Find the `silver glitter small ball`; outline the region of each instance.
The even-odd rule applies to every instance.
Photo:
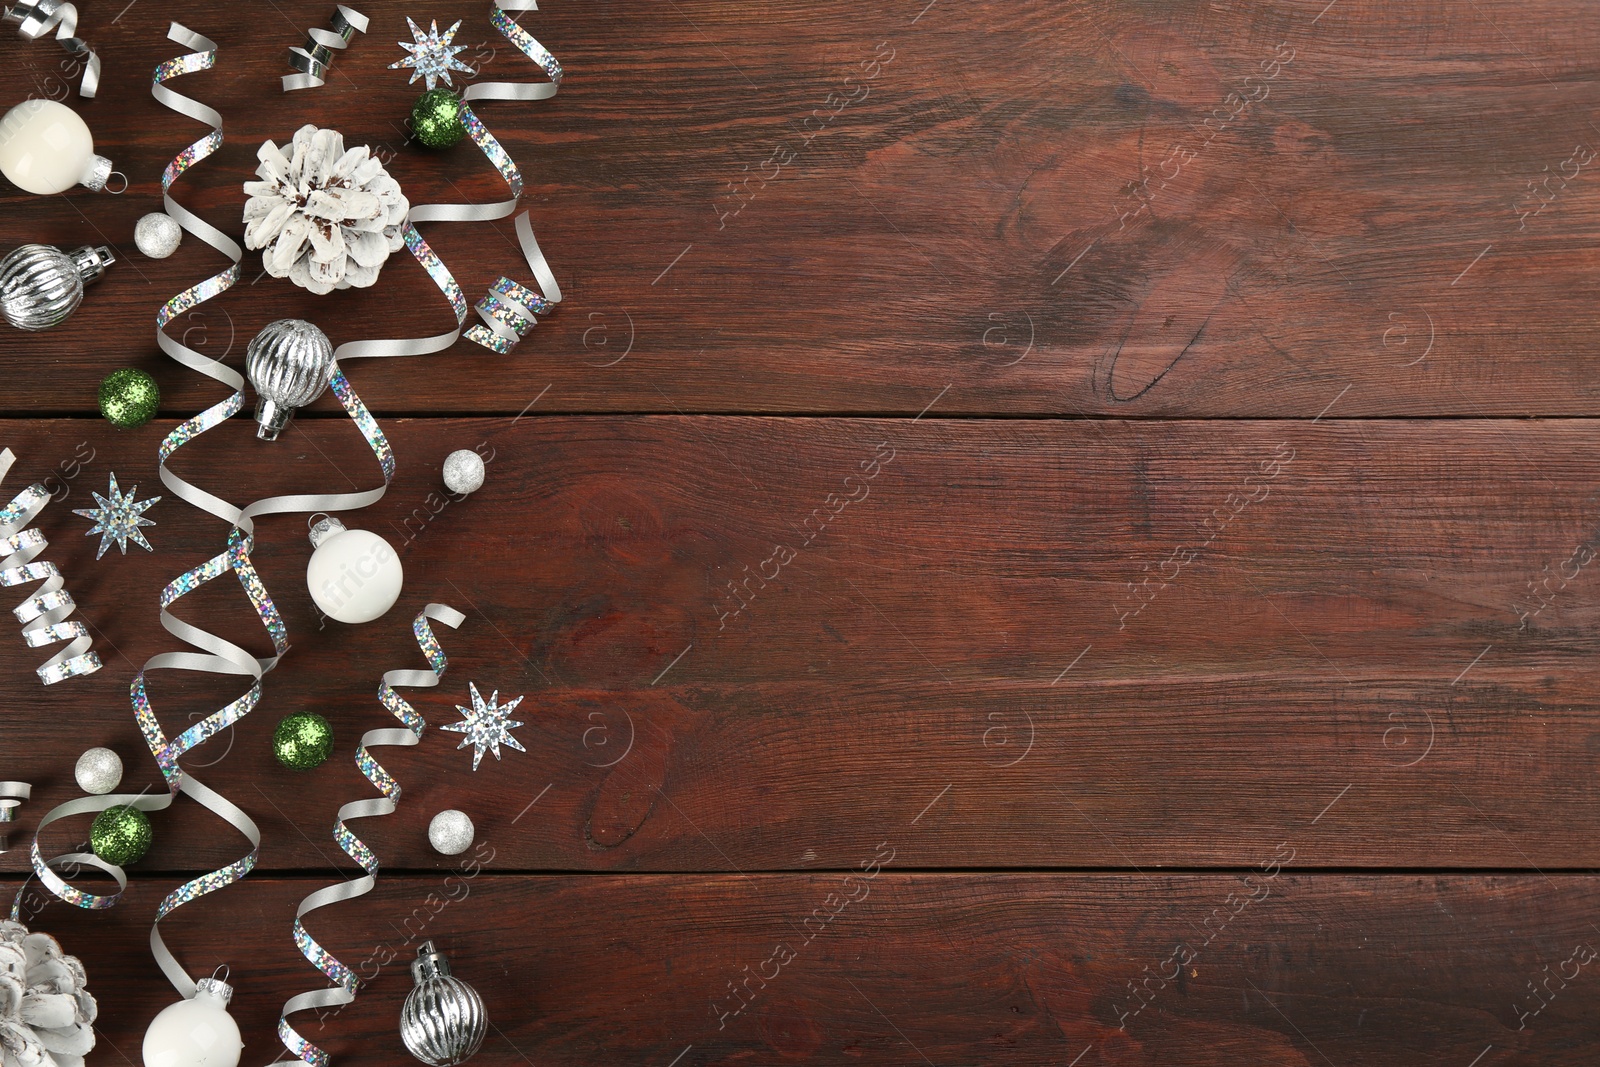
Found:
[[[182,236],[182,231],[178,223],[169,215],[159,212],[143,215],[136,224],[135,243],[140,252],[150,258],[161,259],[170,257],[179,246]]]
[[[430,822],[428,833],[430,844],[439,853],[452,856],[464,852],[472,845],[474,838],[474,827],[470,818],[463,812],[452,808],[437,813]]]
[[[483,486],[485,479],[485,465],[481,457],[474,451],[464,449],[451,452],[443,464],[443,476],[446,487],[454,493],[469,494]]]
[[[87,750],[80,756],[75,767],[75,778],[78,785],[87,793],[97,795],[108,794],[118,787],[122,779],[123,765],[118,755],[108,748],[96,747]]]

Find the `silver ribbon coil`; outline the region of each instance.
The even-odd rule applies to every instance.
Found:
[[[31,784],[23,782],[0,781],[0,854],[4,854],[9,848],[8,837],[4,830],[5,825],[15,821],[16,813],[22,803],[31,797]]]
[[[26,0],[6,7],[2,16],[5,20],[19,23],[19,36],[29,40],[38,39],[55,27],[57,41],[65,51],[82,61],[84,68],[79,88],[79,96],[92,99],[96,94],[102,65],[95,52],[76,33],[78,15],[74,5],[56,0]]]
[[[514,19],[515,14],[537,10],[536,0],[501,0],[491,4],[490,22],[519,51],[544,70],[550,81],[539,83],[481,82],[463,90],[460,117],[470,136],[506,181],[511,199],[483,205],[443,204],[413,206],[409,216],[413,223],[495,221],[515,214],[525,185],[519,168],[471,108],[471,102],[504,100],[541,101],[556,96],[562,79],[562,67],[552,54]],[[520,250],[544,291],[544,297],[504,277],[477,306],[484,323],[467,329],[466,338],[502,354],[508,352],[532,322],[542,299],[545,311],[562,298],[559,288],[524,213],[517,226]]]
[[[282,81],[283,92],[319,87],[325,83],[325,77],[338,50],[345,49],[356,32],[367,32],[369,21],[364,14],[345,5],[338,5],[331,21],[332,31],[314,27],[309,30],[305,46],[289,48],[288,64],[300,73],[283,76]]]
[[[328,1067],[330,1054],[298,1033],[288,1022],[288,1016],[299,1011],[340,1007],[354,1001],[360,982],[356,974],[313,939],[302,924],[303,917],[318,908],[364,896],[376,886],[379,865],[375,854],[345,826],[349,820],[390,815],[397,809],[402,787],[369,753],[378,745],[416,746],[427,724],[413,706],[396,692],[396,687],[437,687],[448,662],[429,624],[430,618],[454,629],[464,621],[465,615],[444,604],[430,603],[413,620],[412,631],[429,665],[429,670],[391,670],[383,675],[378,690],[378,701],[406,727],[368,730],[361,738],[354,762],[383,797],[349,802],[338,809],[333,839],[365,872],[362,876],[314,891],[300,902],[294,924],[294,940],[305,958],[336,986],[297,994],[284,1003],[278,1027],[280,1039],[289,1052],[313,1067]]]
[[[39,529],[21,530],[50,501],[50,493],[35,483],[11,500],[0,513],[0,586],[12,587],[38,581],[43,583],[36,592],[12,611],[23,627],[22,636],[30,649],[68,641],[68,645],[36,670],[45,686],[98,671],[102,665],[98,655],[91,650],[92,641],[87,625],[79,620],[67,621],[76,608],[75,600],[64,588],[64,578],[52,562],[35,560],[48,544]],[[0,451],[0,481],[16,460],[10,448]]]

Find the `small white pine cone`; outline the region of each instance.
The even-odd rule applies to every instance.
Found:
[[[389,254],[403,246],[402,229],[410,207],[398,184],[364,145],[345,150],[342,133],[307,124],[295,133],[289,157],[271,140],[258,149],[258,180],[243,184],[248,198],[243,214],[246,248],[262,251],[266,272],[322,295],[343,288],[372,286]]]

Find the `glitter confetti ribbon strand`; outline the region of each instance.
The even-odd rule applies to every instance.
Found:
[[[77,12],[74,4],[51,0],[25,0],[4,9],[4,20],[19,23],[18,31],[20,36],[29,40],[36,40],[55,27],[57,41],[65,51],[83,63],[84,68],[78,94],[86,99],[96,96],[101,69],[101,61],[93,50],[81,39],[76,36]]]
[[[325,78],[337,50],[345,49],[355,33],[366,33],[369,19],[359,11],[342,4],[337,6],[331,20],[332,30],[313,28],[309,30],[305,47],[290,47],[288,63],[299,73],[282,77],[283,92],[319,87],[325,83]]]
[[[85,622],[68,619],[77,608],[72,595],[64,589],[64,578],[53,563],[35,559],[48,545],[39,529],[21,529],[43,509],[51,495],[37,483],[20,492],[0,512],[0,587],[12,587],[38,581],[44,584],[12,612],[22,627],[24,641],[31,649],[66,641],[68,645],[35,670],[45,686],[100,670],[102,665],[98,655],[91,650],[92,640]],[[0,452],[0,480],[3,480],[16,458],[9,448]]]
[[[410,223],[494,221],[516,213],[525,183],[515,162],[469,106],[476,100],[508,100],[539,101],[555,97],[564,73],[557,59],[515,20],[515,14],[537,10],[536,0],[503,0],[491,4],[490,21],[511,44],[545,71],[550,80],[543,83],[483,82],[463,90],[460,117],[472,140],[501,174],[511,194],[507,200],[486,204],[437,204],[413,206],[409,218]],[[509,352],[536,314],[542,313],[561,300],[560,289],[525,217],[518,222],[519,246],[544,292],[543,296],[504,277],[477,306],[485,324],[474,326],[465,333],[469,340],[502,353]]]
[[[347,821],[387,815],[397,810],[402,787],[376,760],[369,750],[380,745],[416,746],[427,724],[419,712],[396,691],[396,687],[437,687],[448,661],[429,624],[430,619],[456,629],[464,620],[464,615],[447,605],[431,602],[413,620],[412,631],[429,666],[429,670],[392,670],[384,674],[378,688],[378,700],[405,728],[374,729],[363,734],[355,756],[357,766],[382,797],[348,802],[339,808],[333,838],[366,874],[316,891],[304,898],[297,910],[293,930],[295,943],[308,961],[332,981],[335,987],[297,994],[285,1003],[279,1020],[279,1036],[288,1051],[313,1067],[328,1067],[330,1055],[295,1030],[287,1017],[299,1011],[340,1007],[353,1001],[360,985],[357,975],[312,938],[302,921],[313,910],[368,894],[375,887],[379,864],[374,852],[349,830]]]

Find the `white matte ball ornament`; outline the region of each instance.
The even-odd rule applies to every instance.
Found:
[[[445,460],[443,468],[443,476],[446,487],[453,492],[465,495],[474,492],[485,483],[485,464],[481,457],[473,450],[461,449],[450,453]]]
[[[0,172],[15,185],[27,192],[40,195],[59,193],[80,184],[97,191],[103,188],[111,172],[111,161],[95,154],[93,139],[88,127],[76,112],[62,104],[48,99],[32,98],[13,107],[0,121]]]
[[[313,600],[323,613],[337,621],[349,624],[365,623],[381,617],[396,603],[403,584],[403,569],[397,553],[382,537],[365,530],[349,530],[335,518],[325,517],[311,529],[310,536],[315,549],[307,567],[307,584]]]
[[[474,825],[466,813],[453,809],[447,809],[436,814],[430,822],[428,832],[430,844],[439,853],[449,856],[457,855],[465,851],[472,845],[474,838]]]
[[[141,217],[136,224],[135,243],[141,254],[154,259],[164,259],[169,257],[178,249],[182,235],[181,226],[170,216],[161,212],[152,212]]]
[[[158,1014],[147,1029],[143,1044],[143,1067],[237,1067],[243,1045],[238,1025],[226,1011],[233,989],[221,980],[207,978],[199,981],[193,997],[168,1006]]]
[[[91,795],[102,795],[112,792],[120,784],[123,773],[123,766],[119,756],[114,751],[103,747],[95,747],[87,750],[80,756],[75,766],[75,779],[80,788]]]

